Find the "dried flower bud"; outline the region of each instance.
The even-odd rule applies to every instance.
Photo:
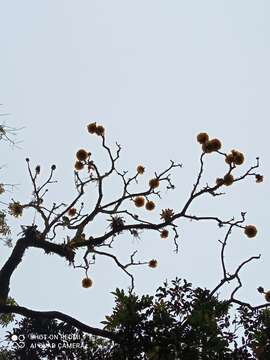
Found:
[[[75,165],[75,169],[78,170],[78,171],[83,169],[84,168],[84,164],[80,161],[76,161]]]
[[[90,123],[87,127],[88,132],[92,134],[96,133],[96,127],[97,129],[96,122],[92,123]]]
[[[207,133],[201,132],[203,133],[199,133],[197,136],[197,141],[201,144],[202,144],[208,141],[209,139],[209,137]]]
[[[244,158],[245,160],[243,153],[239,152],[240,151],[236,151],[232,154],[234,155],[234,163],[237,165],[242,165],[244,162]]]
[[[161,219],[166,220],[164,221],[168,221],[173,217],[174,213],[172,209],[166,208],[168,209],[163,209],[161,214],[159,215],[161,215]]]
[[[9,207],[9,213],[13,216],[17,218],[20,216],[22,216],[23,210],[23,206],[18,202],[12,202],[14,203],[10,203],[8,207]]]
[[[143,166],[139,165],[137,167],[137,173],[139,174],[143,174],[145,170],[145,168]]]
[[[145,203],[145,201],[144,197],[138,196],[140,197],[136,197],[134,200],[135,206],[138,207],[143,207]]]
[[[217,178],[216,181],[216,185],[221,186],[224,184],[224,179],[222,178]]]
[[[232,174],[228,174],[224,176],[223,181],[224,185],[229,186],[233,184],[234,180],[234,178]]]
[[[263,175],[257,174],[256,174],[255,179],[256,177],[256,183],[259,183],[263,182]]]
[[[157,260],[153,259],[149,261],[148,266],[152,268],[156,268],[158,263]]]
[[[257,228],[253,225],[248,225],[245,227],[245,231],[244,231],[247,237],[252,238],[256,236],[257,232]]]
[[[82,285],[84,288],[88,288],[92,287],[93,283],[93,281],[89,278],[87,277],[82,280]]]
[[[152,201],[147,201],[145,207],[147,210],[151,211],[155,209],[155,203]]]
[[[213,151],[213,147],[211,141],[206,141],[206,142],[202,144],[202,148],[203,152],[208,153],[214,152]]]
[[[77,151],[76,156],[79,161],[84,161],[88,158],[88,154],[86,150],[82,149],[81,149]]]
[[[105,131],[105,128],[102,126],[100,125],[96,127],[96,134],[100,136],[103,136]]]
[[[169,231],[167,229],[163,229],[160,234],[160,237],[163,239],[167,238],[169,234]]]
[[[244,154],[236,150],[232,150],[230,154],[227,155],[225,159],[226,163],[231,164],[240,165],[244,163],[245,157],[244,159]]]
[[[222,145],[219,139],[216,138],[211,140],[210,141],[212,147],[212,151],[216,151],[220,150],[220,149]]]
[[[75,216],[76,214],[76,208],[70,208],[68,211],[68,216],[71,217]]]
[[[154,178],[150,180],[149,183],[150,188],[154,189],[155,188],[159,187],[160,181],[159,183],[159,179],[155,178]]]

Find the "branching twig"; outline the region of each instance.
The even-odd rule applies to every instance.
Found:
[[[124,265],[121,263],[120,262],[115,255],[108,253],[95,250],[92,249],[91,252],[93,252],[95,254],[106,256],[112,258],[119,268],[120,267],[131,279],[131,286],[129,292],[132,293],[134,289],[134,276],[129,272],[126,269],[131,266],[142,265],[148,264],[148,262],[134,262],[134,257],[137,252],[136,250],[130,257],[130,262],[125,265]]]

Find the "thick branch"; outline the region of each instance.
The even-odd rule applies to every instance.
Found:
[[[4,265],[0,271],[0,302],[5,303],[9,292],[9,287],[10,279],[13,273],[21,261],[26,249],[30,247],[34,247],[43,249],[47,253],[55,253],[71,262],[74,258],[74,253],[72,249],[66,246],[61,245],[52,243],[42,239],[38,239],[34,236],[28,236],[19,239],[16,244],[9,258]]]
[[[29,318],[41,318],[52,319],[50,320],[56,319],[62,321],[71,325],[82,331],[96,336],[100,336],[114,341],[119,342],[117,335],[108,331],[96,328],[89,326],[70,316],[60,312],[56,311],[39,311],[31,310],[27,308],[18,306],[4,305],[0,305],[0,313],[14,313],[22,315]]]

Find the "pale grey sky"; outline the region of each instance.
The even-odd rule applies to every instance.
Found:
[[[170,159],[183,163],[183,168],[176,171],[175,192],[165,194],[152,219],[158,222],[160,210],[166,207],[180,209],[188,196],[198,172],[200,148],[195,139],[198,132],[207,131],[211,137],[219,137],[224,143],[224,152],[236,148],[246,153],[245,168],[254,163],[256,156],[260,156],[265,182],[258,185],[251,179],[227,189],[225,198],[206,198],[195,203],[191,213],[200,215],[219,214],[225,218],[239,215],[241,211],[247,211],[247,223],[256,224],[260,233],[254,240],[248,239],[239,230],[233,233],[226,257],[232,267],[252,255],[262,254],[262,259],[255,264],[250,264],[242,274],[244,287],[239,293],[242,299],[257,304],[262,300],[255,288],[259,285],[270,288],[268,272],[269,236],[268,226],[269,166],[269,65],[270,5],[268,1],[209,1],[152,0],[78,1],[14,1],[0,1],[0,42],[1,46],[0,75],[0,100],[3,112],[11,113],[6,119],[9,125],[26,127],[19,135],[23,142],[19,151],[2,147],[2,163],[9,164],[2,173],[5,180],[20,184],[12,195],[16,200],[27,201],[31,198],[31,188],[24,160],[28,155],[34,165],[40,164],[43,172],[54,162],[57,166],[58,184],[53,186],[48,196],[50,200],[68,201],[73,193],[73,171],[74,155],[78,148],[84,147],[93,153],[97,163],[105,164],[103,154],[97,138],[87,135],[86,125],[94,120],[105,126],[108,142],[113,145],[117,140],[123,147],[120,163],[122,168],[133,171],[140,162],[146,167],[145,181],[167,166]],[[19,304],[35,309],[63,311],[95,327],[112,310],[113,298],[109,292],[118,287],[127,288],[130,280],[108,259],[98,259],[90,274],[95,286],[88,290],[81,287],[82,271],[69,268],[58,256],[45,256],[41,251],[29,249],[12,278],[11,294]],[[137,292],[152,292],[167,278],[185,277],[196,285],[214,287],[220,278],[219,244],[222,234],[215,224],[179,222],[180,240],[180,254],[174,254],[172,240],[162,241],[155,233],[143,234],[139,242],[123,234],[116,242],[115,251],[123,262],[128,261],[130,253],[137,248],[140,260],[158,259],[160,265],[154,270],[143,267],[134,269]],[[226,168],[221,159],[209,156],[207,181],[222,175]],[[1,262],[6,259],[10,250],[1,247]],[[15,222],[14,237],[25,220]],[[107,190],[112,194],[120,191],[114,183]],[[97,224],[96,233],[100,234],[102,230]]]

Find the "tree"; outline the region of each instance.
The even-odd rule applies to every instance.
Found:
[[[8,217],[22,218],[26,209],[33,209],[39,216],[38,225],[32,224],[22,227],[21,237],[16,241],[9,257],[3,264],[0,271],[0,309],[2,326],[14,320],[14,314],[23,315],[24,319],[16,324],[13,335],[18,331],[28,334],[34,331],[40,334],[40,328],[55,335],[61,329],[69,333],[88,334],[84,341],[90,346],[90,350],[78,350],[79,359],[85,356],[98,358],[133,359],[212,359],[251,358],[253,352],[264,356],[269,353],[269,319],[270,293],[259,286],[258,291],[265,294],[266,303],[255,307],[237,298],[237,292],[242,286],[240,271],[249,263],[260,258],[260,255],[251,257],[244,261],[233,271],[228,271],[225,256],[225,252],[230,234],[236,229],[240,230],[249,238],[255,237],[257,233],[257,226],[245,224],[245,213],[241,213],[239,219],[224,220],[216,216],[191,215],[189,211],[194,200],[205,195],[216,197],[224,194],[224,189],[252,177],[259,183],[263,181],[263,176],[257,172],[259,165],[259,159],[239,176],[235,176],[235,169],[241,167],[245,161],[244,154],[237,150],[233,150],[229,153],[221,151],[222,145],[219,139],[210,139],[207,133],[198,133],[197,140],[201,146],[200,167],[195,183],[181,209],[164,208],[160,215],[160,222],[154,223],[148,220],[147,212],[154,211],[164,186],[168,190],[176,189],[170,173],[183,165],[171,161],[167,168],[158,172],[149,180],[143,192],[131,190],[140,180],[144,173],[144,167],[139,164],[132,176],[118,169],[117,162],[120,156],[121,146],[117,143],[115,152],[107,145],[104,127],[91,122],[87,127],[89,134],[100,138],[102,147],[108,155],[109,167],[107,171],[102,171],[90,152],[84,149],[79,149],[76,154],[74,184],[77,194],[70,203],[55,203],[50,207],[46,202],[47,187],[54,183],[56,166],[52,164],[47,180],[43,183],[39,182],[41,166],[31,167],[30,159],[26,159],[29,175],[33,189],[33,198],[26,204],[14,199],[1,212],[1,233],[6,244],[11,244],[10,231],[7,221]],[[45,253],[59,256],[75,268],[84,268],[85,276],[82,280],[82,286],[87,288],[92,286],[92,280],[88,275],[89,268],[94,265],[96,256],[109,257],[130,279],[130,286],[127,293],[118,289],[114,292],[116,305],[111,316],[107,316],[103,328],[94,328],[62,312],[54,311],[38,311],[20,306],[9,296],[11,276],[22,260],[25,252],[33,248],[43,249]],[[140,297],[135,294],[135,279],[130,269],[134,266],[148,266],[154,268],[159,264],[155,258],[148,261],[135,260],[137,252],[132,253],[129,262],[123,265],[113,251],[113,245],[120,233],[129,233],[131,237],[139,237],[142,231],[153,231],[162,238],[173,237],[176,252],[178,252],[178,235],[177,223],[179,219],[214,222],[219,226],[227,229],[221,244],[220,258],[223,272],[223,276],[214,289],[195,288],[186,280],[175,279],[170,288],[167,282],[158,289],[155,297],[148,295]],[[211,154],[219,155],[227,168],[223,177],[217,178],[213,185],[200,186],[205,169],[205,162]],[[30,345],[22,349],[18,348],[8,356],[38,358],[55,356],[56,349],[31,349]],[[104,195],[104,188],[107,178],[118,176],[122,182],[121,195],[106,203]],[[109,225],[102,235],[96,235],[87,227],[99,216],[105,217]],[[227,300],[220,300],[218,292],[227,283],[233,281],[237,284]],[[87,190],[93,184],[97,190],[96,200],[89,211],[89,205],[85,202]],[[82,265],[75,262],[76,251],[81,248],[85,249]],[[145,207],[145,217],[138,216],[135,209]],[[66,233],[65,242],[59,241],[59,233],[63,228]],[[242,344],[239,344],[239,327],[244,328]],[[62,355],[71,357],[71,353],[58,349]],[[1,193],[4,194],[6,185],[0,184]],[[231,311],[235,312],[235,319],[231,320]]]

